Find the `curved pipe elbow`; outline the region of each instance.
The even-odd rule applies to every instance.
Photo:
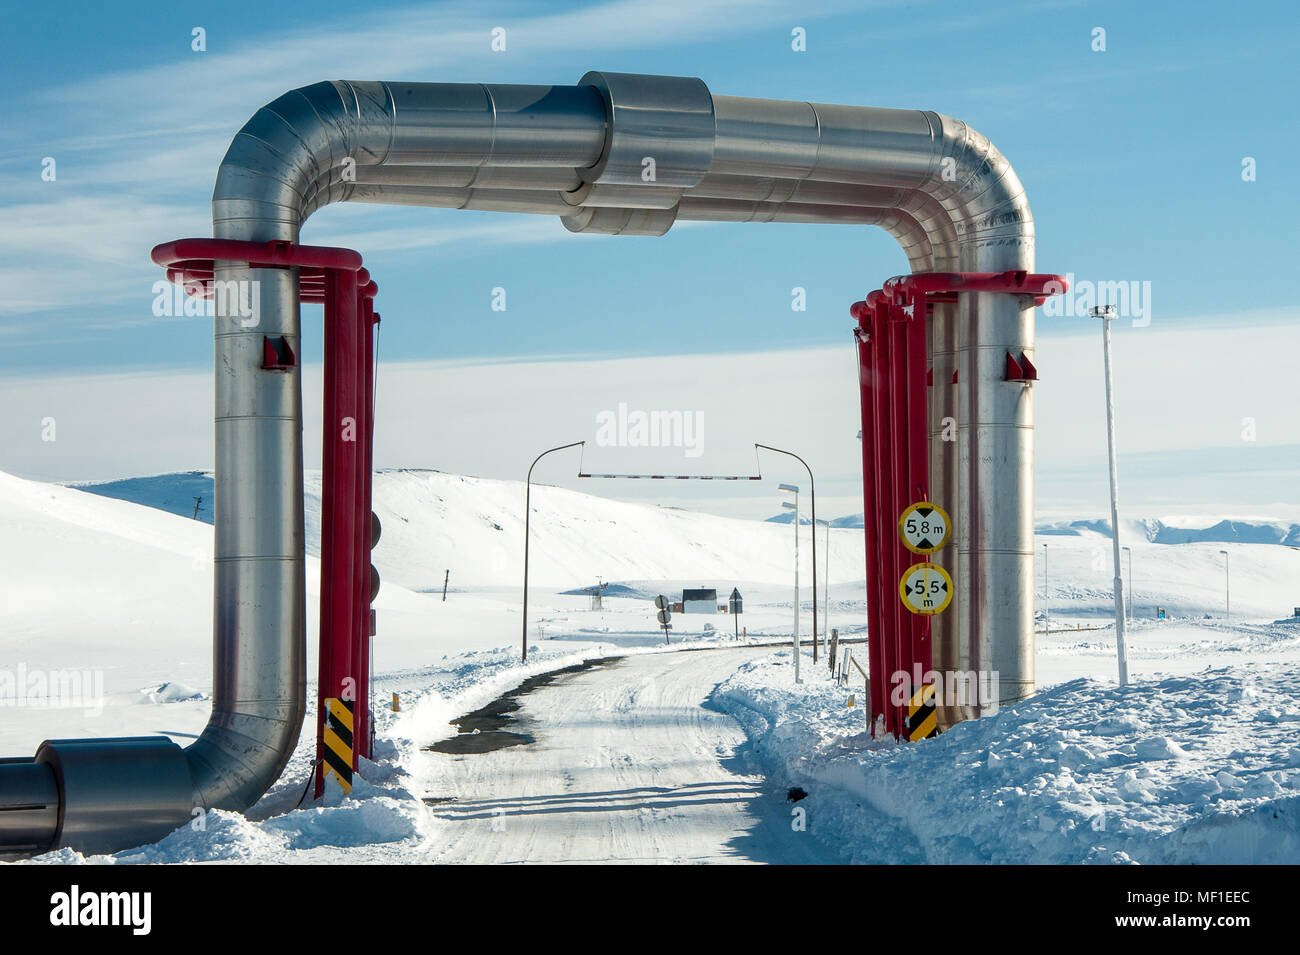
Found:
[[[301,691],[282,701],[261,704],[261,712],[215,711],[198,739],[184,750],[189,767],[196,805],[208,810],[219,809],[242,811],[253,805],[279,778],[298,744],[305,711],[305,685]]]
[[[928,113],[936,127],[941,155],[939,173],[926,191],[949,209],[962,253],[962,269],[968,271],[999,271],[1012,268],[1032,268],[1034,251],[1034,225],[1025,190],[1009,161],[987,138],[963,122],[941,114]]]

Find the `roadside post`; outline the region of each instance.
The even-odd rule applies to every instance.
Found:
[[[669,645],[669,631],[671,628],[671,610],[669,602],[664,595],[658,595],[655,600],[655,605],[658,609],[657,614],[657,619],[659,623],[663,628],[665,635],[665,643]]]
[[[907,665],[923,674],[932,669],[930,618],[946,610],[953,597],[953,580],[944,567],[930,561],[931,557],[948,543],[951,535],[951,522],[945,510],[937,504],[923,500],[911,504],[902,511],[898,521],[899,541],[907,553],[921,557],[920,562],[908,564],[904,561],[904,570],[898,584],[899,600],[911,615],[910,622],[899,634],[900,644],[894,654],[895,666]],[[896,717],[906,739],[914,742],[937,734],[938,722],[934,683],[912,686],[905,712],[898,712]]]

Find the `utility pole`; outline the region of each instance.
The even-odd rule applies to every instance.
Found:
[[[794,607],[793,630],[793,649],[795,676],[794,683],[801,684],[800,667],[800,639],[799,626],[800,604],[799,569],[799,515],[798,500],[799,490],[798,486],[789,484],[780,484],[778,490],[794,494],[794,505],[783,501],[783,506],[794,510]],[[814,598],[816,593],[814,584]],[[816,625],[814,616],[814,630]]]
[[[1102,325],[1105,380],[1112,542],[1113,560],[1113,585],[1119,685],[1123,686],[1128,684],[1125,607],[1121,570],[1118,513],[1118,482],[1115,415],[1110,322],[1118,315],[1114,305],[1095,306],[1091,311],[1092,317],[1100,319]]]
[[[1230,621],[1230,571],[1229,554],[1225,549],[1218,552],[1225,557],[1225,622]]]
[[[829,638],[829,581],[830,533],[830,523],[825,521],[826,532],[824,553],[825,551],[823,606],[823,624],[822,633]]]
[[[1127,554],[1128,578],[1128,585],[1126,605],[1126,619],[1131,623],[1133,615],[1132,614],[1133,591],[1132,580],[1132,548],[1126,545],[1121,548]]]
[[[1045,635],[1050,634],[1049,582],[1048,573],[1048,546],[1045,542],[1042,546],[1044,554],[1044,593]]]

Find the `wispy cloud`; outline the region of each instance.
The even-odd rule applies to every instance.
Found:
[[[575,83],[580,75],[549,76],[546,62],[599,48],[603,60],[617,51],[708,41],[789,22],[789,4],[770,0],[661,0],[649,8],[637,0],[614,0],[576,9],[539,13],[535,5],[520,2],[485,8],[475,3],[454,3],[368,11],[363,24],[352,16],[301,26],[288,34],[258,35],[243,25],[210,23],[205,52],[38,89],[0,154],[0,214],[11,228],[0,230],[0,279],[7,291],[0,303],[0,318],[69,307],[125,304],[146,293],[158,276],[146,257],[151,245],[183,234],[209,234],[208,203],[213,178],[232,136],[255,110],[284,91],[346,72],[348,77],[461,81],[485,80]],[[565,230],[554,219],[528,216],[509,222],[474,221],[416,229],[376,227],[353,220],[361,232],[327,231],[325,241],[377,250],[428,248],[465,241],[480,246],[550,241]],[[51,183],[41,181],[32,156],[54,156],[59,178]],[[507,52],[491,51],[491,29],[507,29]],[[849,5],[838,3],[799,13],[806,20],[828,15]],[[123,314],[123,323],[134,324],[138,316]]]

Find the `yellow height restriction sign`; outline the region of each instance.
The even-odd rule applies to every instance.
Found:
[[[925,562],[910,566],[904,573],[899,584],[900,597],[907,609],[916,614],[927,615],[935,615],[946,609],[952,598],[953,586],[951,578],[943,568],[935,564]]]
[[[898,524],[900,538],[905,547],[911,552],[924,555],[935,553],[945,545],[950,537],[951,527],[949,517],[942,507],[932,503],[923,501],[909,505],[901,515]]]

